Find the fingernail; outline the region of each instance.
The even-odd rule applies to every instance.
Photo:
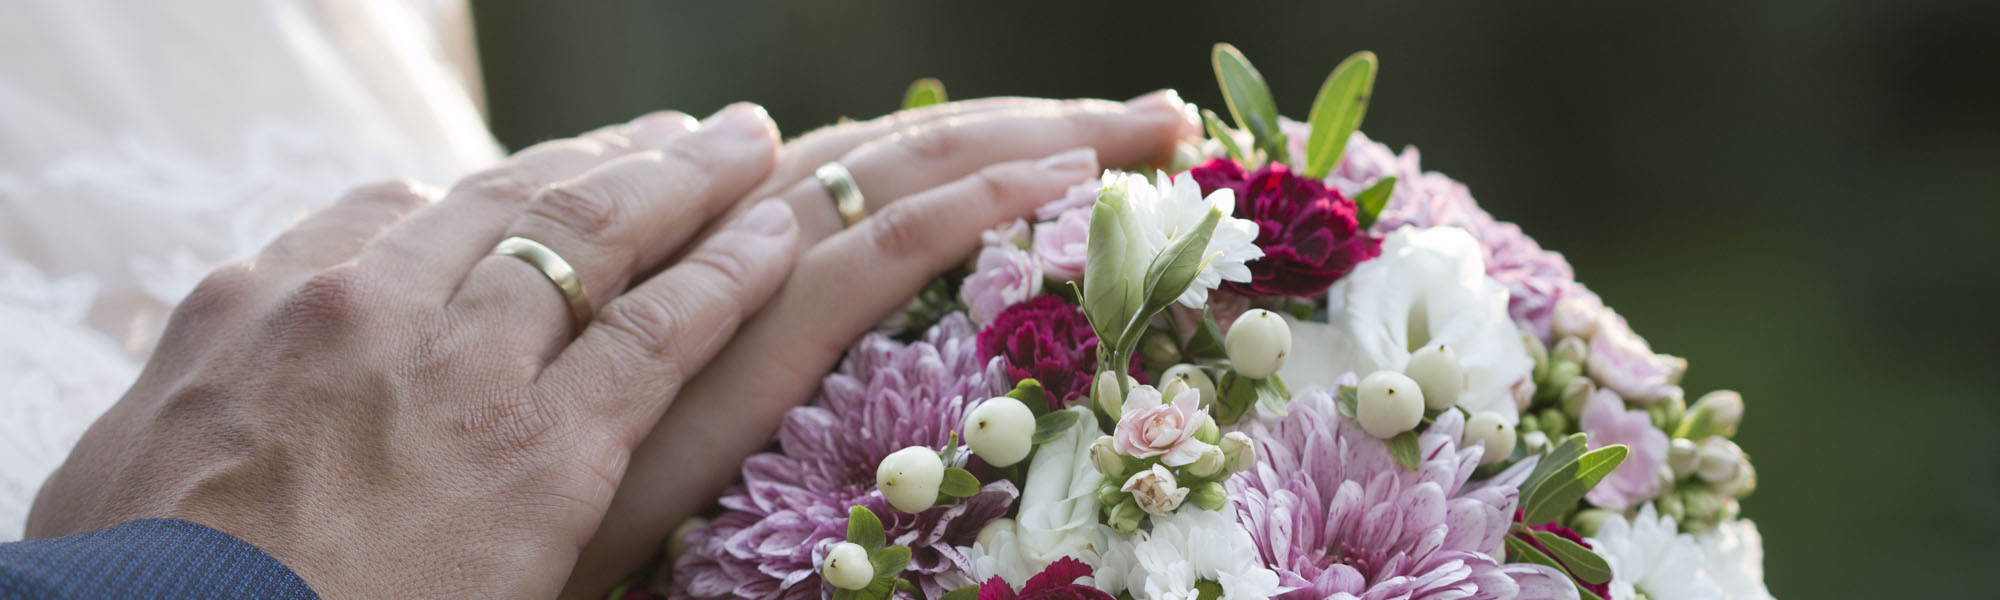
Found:
[[[1049,156],[1036,163],[1037,168],[1050,171],[1077,171],[1094,170],[1097,165],[1097,158],[1095,150],[1089,147],[1082,147],[1069,150]]]
[[[1150,111],[1155,110],[1180,112],[1185,104],[1176,91],[1170,88],[1156,91],[1135,98],[1127,102],[1127,106],[1134,110]]]
[[[702,129],[722,134],[747,137],[754,136],[763,136],[769,130],[774,128],[767,113],[761,106],[750,103],[736,103],[722,109],[703,121]]]
[[[760,202],[749,211],[735,221],[731,228],[768,235],[780,235],[792,230],[796,225],[792,210],[785,201],[772,199]]]
[[[643,148],[657,148],[673,137],[691,131],[699,127],[699,122],[689,115],[676,111],[653,112],[637,118],[625,125],[623,134],[636,146]]]

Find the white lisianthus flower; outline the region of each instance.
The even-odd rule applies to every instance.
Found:
[[[1705,567],[1703,549],[1692,536],[1679,532],[1673,517],[1658,514],[1651,502],[1642,506],[1635,518],[1630,521],[1614,516],[1606,519],[1594,536],[1588,539],[1594,549],[1606,560],[1614,573],[1610,584],[1611,600],[1631,599],[1643,592],[1650,600],[1712,600],[1725,597]]]
[[[1709,576],[1721,590],[1723,600],[1769,600],[1773,598],[1764,581],[1761,536],[1754,522],[1747,520],[1735,520],[1720,524],[1714,529],[1695,537],[1701,548],[1703,561]]]
[[[1235,520],[1234,511],[1183,510],[1166,517],[1153,517],[1151,530],[1134,534],[1128,543],[1115,544],[1104,556],[1096,576],[1098,588],[1113,594],[1129,590],[1133,597],[1157,600],[1196,600],[1200,595],[1195,586],[1202,581],[1215,581],[1222,589],[1222,600],[1262,600],[1275,595],[1280,590],[1278,576],[1257,561],[1258,551],[1252,539]]]
[[[1235,201],[1233,190],[1220,189],[1203,198],[1198,184],[1186,174],[1174,179],[1159,171],[1151,183],[1141,174],[1108,170],[1102,177],[1103,186],[1122,190],[1145,258],[1155,257],[1181,236],[1196,229],[1206,219],[1211,208],[1222,214],[1204,254],[1206,263],[1194,278],[1192,284],[1176,300],[1194,310],[1205,306],[1209,292],[1225,281],[1248,282],[1252,276],[1245,262],[1263,257],[1263,252],[1255,243],[1260,228],[1255,222],[1232,217]],[[1126,265],[1138,271],[1132,281],[1142,281],[1147,263]]]
[[[1101,561],[1100,554],[1116,531],[1098,522],[1099,506],[1097,490],[1104,477],[1093,464],[1090,448],[1100,433],[1089,407],[1070,407],[1078,413],[1078,422],[1055,440],[1041,445],[1028,467],[1026,480],[1019,502],[1019,514],[1010,526],[998,526],[970,548],[962,548],[972,565],[971,572],[977,582],[997,576],[1018,588],[1059,558],[1067,556],[1096,567]]]
[[[1338,374],[1404,370],[1415,350],[1442,342],[1455,352],[1466,380],[1457,404],[1473,413],[1492,411],[1511,427],[1520,421],[1512,387],[1530,376],[1534,364],[1520,340],[1519,330],[1507,312],[1509,293],[1503,285],[1485,275],[1484,254],[1477,241],[1463,229],[1448,227],[1421,229],[1405,226],[1386,237],[1381,256],[1359,265],[1329,290],[1329,323],[1291,321],[1294,354],[1278,374],[1295,390],[1312,384],[1332,388]]]

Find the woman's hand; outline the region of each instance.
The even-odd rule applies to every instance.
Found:
[[[799,226],[787,203],[762,202],[694,243],[710,220],[729,212],[777,165],[777,134],[760,107],[736,104],[695,127],[684,115],[658,114],[621,127],[528,148],[494,169],[467,178],[434,204],[424,191],[400,182],[363,187],[284,234],[255,258],[219,269],[182,302],[139,382],[90,431],[41,492],[27,527],[31,537],[65,535],[147,517],[183,518],[229,532],[278,558],[326,597],[553,596],[605,512],[633,451],[682,388],[777,290],[797,255]],[[492,254],[496,244],[515,235],[543,243],[573,267],[596,317],[579,332],[572,327],[572,307],[545,272],[516,257]],[[747,424],[736,428],[745,439],[768,433]]]
[[[1024,216],[1107,167],[1164,164],[1177,141],[1196,132],[1177,96],[1166,90],[1127,102],[988,99],[936,106],[824,129],[787,144],[774,173],[750,198],[774,194],[800,215],[802,256],[778,297],[747,325],[707,369],[693,377],[677,402],[642,444],[606,518],[580,560],[565,595],[574,598],[597,598],[654,554],[677,523],[705,507],[735,478],[745,457],[766,447],[785,410],[807,401],[850,343],[902,306],[931,280],[976,251],[981,231]],[[822,163],[838,159],[851,171],[873,215],[845,230],[827,191],[811,173]]]

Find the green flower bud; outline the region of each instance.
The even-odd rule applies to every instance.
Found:
[[[1227,465],[1227,458],[1218,446],[1210,445],[1205,448],[1195,461],[1185,467],[1187,474],[1199,478],[1209,478],[1220,474]]]
[[[1111,509],[1108,519],[1108,524],[1117,531],[1128,534],[1135,531],[1145,514],[1135,499],[1128,496]]]
[[[1586,537],[1594,536],[1606,520],[1615,518],[1622,519],[1622,515],[1612,511],[1598,508],[1589,508],[1578,511],[1570,520],[1570,528],[1580,535]]]
[[[1124,461],[1114,446],[1114,439],[1108,435],[1103,435],[1096,439],[1089,448],[1092,460],[1097,470],[1109,480],[1122,477],[1124,473]]]
[[[1521,436],[1525,454],[1539,454],[1550,447],[1551,443],[1548,437],[1545,433],[1539,431],[1525,432]],[[1529,416],[1523,419],[1532,418],[1533,417]]]
[[[1665,494],[1655,500],[1656,508],[1661,515],[1672,517],[1678,522],[1684,522],[1686,516],[1685,507],[1679,494]]]
[[[1205,412],[1201,414],[1200,422],[1193,436],[1196,440],[1210,444],[1215,444],[1219,442],[1220,433],[1219,428],[1213,417]]]
[[[1697,462],[1694,473],[1701,479],[1711,483],[1727,482],[1735,478],[1737,469],[1744,459],[1742,451],[1736,444],[1720,436],[1711,436],[1700,443],[1697,452]]]
[[[1582,363],[1586,361],[1588,356],[1588,345],[1583,339],[1575,337],[1568,337],[1560,340],[1556,345],[1552,353],[1552,362],[1561,362]]]
[[[1170,333],[1157,329],[1148,329],[1142,338],[1138,348],[1144,366],[1147,370],[1156,372],[1178,363],[1181,359],[1179,345]]]
[[[1680,438],[1671,439],[1668,455],[1667,463],[1676,480],[1684,479],[1693,474],[1698,462],[1698,445],[1691,440]]]
[[[1716,524],[1724,508],[1727,497],[1705,487],[1697,486],[1680,491],[1679,495],[1685,507],[1686,519],[1682,521],[1684,531],[1694,533],[1708,530]]]
[[[1219,510],[1227,504],[1227,493],[1223,484],[1219,482],[1207,482],[1193,487],[1187,500],[1195,506],[1205,510]]]
[[[1222,437],[1219,446],[1224,454],[1229,472],[1239,472],[1254,468],[1256,461],[1256,452],[1252,440],[1245,434],[1241,432],[1230,432]]]
[[[1755,491],[1757,484],[1757,478],[1753,464],[1746,458],[1739,467],[1737,471],[1737,477],[1731,481],[1727,487],[1731,496],[1736,499],[1745,499]]]
[[[1129,498],[1128,493],[1122,491],[1120,483],[1112,478],[1107,478],[1100,485],[1098,491],[1098,498],[1099,504],[1108,513],[1110,509]]]
[[[1558,400],[1569,382],[1583,375],[1583,366],[1580,362],[1566,361],[1554,361],[1551,365],[1545,379],[1539,382],[1541,393],[1544,399],[1553,401]]]
[[[1579,376],[1572,378],[1565,384],[1559,397],[1559,401],[1563,412],[1571,418],[1581,418],[1582,411],[1589,399],[1597,390],[1595,383],[1588,377]]]
[[[1093,401],[1098,409],[1108,415],[1114,424],[1121,416],[1124,396],[1121,392],[1116,376],[1111,370],[1098,372],[1092,390]]]
[[[1532,379],[1536,381],[1543,381],[1549,369],[1550,361],[1548,350],[1540,339],[1524,330],[1520,332],[1523,345],[1535,362],[1531,375]]]
[[[1520,422],[1516,429],[1524,433],[1530,432],[1534,432],[1538,433],[1542,431],[1542,427],[1539,417],[1531,413],[1523,413],[1520,417]],[[1543,438],[1546,439],[1546,434]]]
[[[1539,416],[1543,432],[1552,436],[1565,436],[1571,432],[1570,425],[1570,420],[1566,414],[1559,409],[1552,407],[1543,410]]]
[[[1678,426],[1675,436],[1691,439],[1704,439],[1712,435],[1719,435],[1726,438],[1734,436],[1742,418],[1744,410],[1742,398],[1735,391],[1719,390],[1704,395],[1690,407]]]
[[[1674,387],[1664,396],[1647,408],[1654,425],[1664,431],[1673,431],[1684,416],[1687,408],[1684,393],[1680,388]]]

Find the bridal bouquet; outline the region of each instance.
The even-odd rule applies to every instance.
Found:
[[[1042,208],[1037,219],[989,232],[973,265],[935,282],[892,322],[855,344],[813,401],[787,415],[772,451],[749,459],[714,519],[692,524],[674,546],[667,592],[675,598],[1171,599],[1322,598],[1528,598],[1627,599],[1765,598],[1760,537],[1737,503],[1755,488],[1755,470],[1732,438],[1745,409],[1737,393],[1715,390],[1689,404],[1679,383],[1686,361],[1658,353],[1574,277],[1563,257],[1480,209],[1462,183],[1420,168],[1414,148],[1397,153],[1359,133],[1377,63],[1368,52],[1349,57],[1328,77],[1304,123],[1281,118],[1261,77],[1235,48],[1220,45],[1213,57],[1233,126],[1203,110],[1207,139],[1189,142],[1166,171],[1111,172]]]

